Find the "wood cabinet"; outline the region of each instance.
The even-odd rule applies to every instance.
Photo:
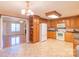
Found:
[[[75,28],[79,29],[79,16],[74,17],[64,18],[52,20],[48,20],[48,28],[52,28],[50,27],[55,28],[56,28],[57,24],[61,23],[65,23],[66,24],[66,28],[69,29],[75,29]]]
[[[39,41],[39,25],[40,21],[38,20],[41,19],[37,16],[31,16],[29,20],[29,36],[30,42],[33,42],[34,43]]]
[[[56,28],[56,20],[48,20],[47,24],[48,26],[48,28]]]
[[[75,27],[75,19],[74,18],[70,20],[71,22],[71,28],[74,29]]]
[[[73,33],[67,32],[65,34],[65,41],[69,42],[73,42],[74,36],[73,38]]]
[[[48,38],[55,39],[56,39],[56,32],[48,31],[48,35],[47,33]]]
[[[71,26],[70,27],[71,22],[70,19],[65,19],[66,28],[70,28]]]
[[[47,23],[49,29],[50,27],[51,29],[51,21],[49,19]]]
[[[65,20],[66,28],[68,29],[72,28],[71,29],[75,28],[75,19],[74,18],[70,18]]]
[[[52,27],[52,28],[56,28],[56,20],[52,21],[52,25],[51,23]]]
[[[78,17],[76,18],[75,19],[75,28],[79,29],[79,17]]]

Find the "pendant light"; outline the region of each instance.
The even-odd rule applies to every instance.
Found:
[[[34,14],[30,8],[30,2],[28,1],[26,1],[26,8],[21,10],[21,14],[24,15],[28,16],[33,15],[34,15]]]

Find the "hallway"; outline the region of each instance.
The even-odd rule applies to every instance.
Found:
[[[40,57],[38,56],[45,57],[53,57],[51,56],[60,57],[72,57],[73,55],[73,47],[72,43],[64,42],[65,41],[60,41],[52,39],[48,39],[47,41],[43,42],[34,43],[26,44],[22,44],[22,45],[9,48],[8,48],[1,50],[0,51],[0,57],[3,57],[1,56],[6,57]]]

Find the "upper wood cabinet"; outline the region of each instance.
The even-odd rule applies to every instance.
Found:
[[[52,27],[55,28],[56,28],[56,20],[52,21]]]
[[[65,20],[66,28],[70,29],[68,28],[73,28],[74,22],[73,24],[73,19],[67,19]]]
[[[75,28],[75,23],[74,18],[68,18],[70,19],[65,19],[66,28],[69,28],[67,29],[71,28],[71,29]]]
[[[56,20],[48,20],[47,24],[48,26],[48,28],[56,28]]]
[[[79,18],[77,17],[73,18],[70,18],[65,20],[66,24],[66,28],[70,28],[74,29],[79,28]]]
[[[49,19],[47,23],[49,29],[50,27],[51,29],[51,21]]]
[[[75,19],[73,18],[70,20],[71,24],[70,25],[73,30],[75,27]]]
[[[53,20],[48,20],[48,24],[47,22],[48,25],[48,28],[56,28],[57,26],[57,24],[61,23],[65,23],[67,29],[79,29],[79,17],[71,17],[67,18],[59,19],[55,20],[57,19]]]
[[[65,19],[66,28],[70,28],[70,20],[69,19]]]
[[[77,17],[77,19],[76,17],[74,21],[76,23],[74,24],[75,26],[75,28],[79,29],[79,17]]]

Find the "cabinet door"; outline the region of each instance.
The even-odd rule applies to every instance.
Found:
[[[33,40],[31,41],[35,42],[39,41],[39,18],[35,18],[34,16],[33,21]]]
[[[50,27],[51,29],[51,24],[49,19],[47,23],[49,29]]]
[[[79,18],[76,18],[75,21],[75,26],[78,30],[79,28]]]
[[[66,26],[66,28],[74,28],[75,26],[75,19],[73,18],[69,19],[67,19],[65,20]]]
[[[65,22],[66,24],[66,28],[70,28],[70,23],[71,25],[70,19],[66,19]]]
[[[49,37],[47,38],[56,39],[56,32],[49,31],[47,36]]]
[[[65,33],[65,41],[69,42],[73,42],[73,33]]]
[[[39,33],[40,29],[39,31],[40,27],[40,22],[38,17],[36,25],[37,24],[36,28],[37,30],[36,29],[37,35],[37,40],[35,41],[39,41]]]
[[[56,29],[56,21],[55,19],[52,23],[54,29],[55,27]]]
[[[75,28],[75,19],[71,19],[71,28]]]
[[[53,32],[49,31],[48,31],[48,36],[47,34],[48,38],[53,38]]]
[[[53,20],[50,21],[50,19],[47,24],[48,26],[48,28],[55,28],[56,26],[56,20],[51,21]]]

